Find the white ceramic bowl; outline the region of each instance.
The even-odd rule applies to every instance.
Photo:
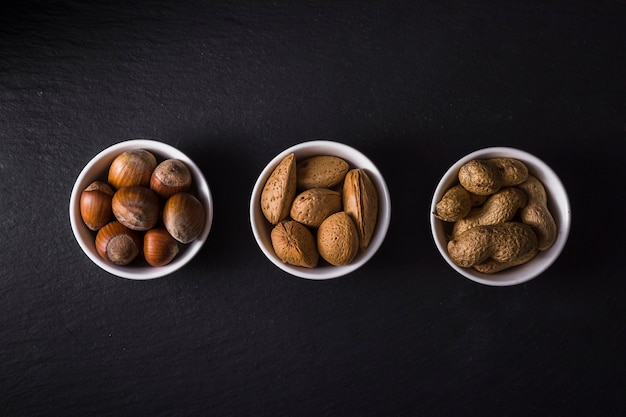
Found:
[[[314,140],[295,145],[283,151],[273,158],[263,170],[255,183],[250,200],[250,223],[255,238],[261,250],[270,261],[285,272],[298,277],[316,280],[336,278],[351,273],[359,268],[372,258],[383,242],[387,233],[391,216],[391,203],[388,188],[382,175],[372,161],[359,151],[345,144],[327,140]],[[261,194],[265,183],[279,162],[290,153],[295,153],[296,163],[306,158],[318,155],[331,155],[343,158],[350,164],[351,168],[364,168],[375,184],[379,199],[379,210],[376,228],[369,246],[365,251],[360,251],[349,265],[341,266],[334,266],[327,263],[321,258],[317,267],[313,268],[298,267],[284,263],[276,256],[271,243],[270,235],[272,226],[263,215],[261,208]]]
[[[437,186],[432,201],[429,214],[432,233],[436,246],[447,263],[460,274],[478,283],[495,286],[510,286],[526,282],[536,277],[549,268],[561,253],[565,245],[569,234],[571,218],[570,204],[565,188],[556,173],[545,163],[535,156],[519,149],[504,147],[492,147],[473,152],[462,158],[449,168]],[[437,203],[449,188],[459,183],[458,178],[458,173],[461,166],[473,159],[487,159],[496,157],[505,157],[518,159],[526,164],[530,173],[539,179],[543,184],[547,194],[548,206],[557,224],[558,234],[555,243],[548,250],[540,252],[534,259],[525,264],[492,274],[481,273],[471,268],[462,268],[455,264],[448,255],[446,234],[450,234],[452,223],[439,220],[433,215]]]
[[[75,237],[83,251],[94,263],[107,272],[120,277],[137,280],[144,280],[162,277],[171,273],[181,268],[191,260],[199,251],[208,237],[213,218],[213,204],[212,195],[206,180],[197,165],[181,151],[167,144],[158,141],[143,139],[125,141],[114,145],[100,152],[84,167],[77,179],[72,190],[69,205],[69,214],[71,226]],[[95,240],[96,232],[90,230],[82,221],[79,204],[81,192],[92,182],[98,180],[106,182],[108,169],[114,158],[123,152],[134,149],[145,149],[154,154],[158,162],[170,158],[175,158],[183,161],[190,169],[192,176],[192,186],[191,191],[202,203],[205,209],[206,217],[206,222],[200,236],[190,244],[179,244],[180,252],[169,264],[161,267],[154,267],[149,265],[144,261],[138,261],[125,266],[120,266],[107,262],[100,257],[95,248]]]

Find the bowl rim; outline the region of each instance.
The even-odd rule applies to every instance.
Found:
[[[73,185],[69,201],[69,219],[74,237],[82,250],[92,262],[105,271],[116,276],[132,280],[147,280],[164,277],[184,267],[200,250],[208,238],[213,223],[214,207],[212,194],[208,182],[197,164],[182,151],[173,146],[155,139],[141,138],[135,138],[122,141],[107,147],[99,152],[82,168]],[[88,229],[81,218],[79,205],[80,195],[85,187],[94,180],[92,170],[102,163],[103,158],[113,160],[118,154],[127,150],[140,148],[146,149],[154,153],[157,159],[176,158],[185,162],[191,171],[197,196],[204,206],[206,215],[205,224],[203,230],[196,240],[184,246],[184,250],[169,264],[161,267],[143,266],[120,266],[109,263],[102,259],[95,251],[95,243],[87,239],[86,235],[91,235],[95,238],[95,232]],[[103,174],[98,177],[107,176]]]
[[[330,139],[314,139],[297,143],[283,150],[273,157],[264,167],[258,176],[252,189],[249,207],[249,219],[254,238],[259,248],[270,261],[281,270],[296,277],[313,280],[324,280],[338,278],[350,274],[364,265],[375,255],[385,239],[388,231],[391,219],[391,200],[389,190],[382,174],[375,164],[364,154],[352,146]],[[366,251],[359,251],[356,257],[350,264],[342,266],[327,266],[312,268],[300,267],[284,263],[275,255],[274,251],[265,245],[261,230],[262,226],[257,224],[258,220],[265,221],[265,227],[271,230],[271,226],[263,216],[260,207],[260,198],[263,187],[270,174],[282,159],[291,153],[306,153],[301,158],[317,155],[332,155],[338,151],[343,154],[351,154],[355,156],[351,159],[346,157],[351,166],[365,169],[370,175],[377,189],[379,201],[379,211],[375,233]],[[361,166],[355,165],[354,160],[362,161]],[[322,153],[315,151],[319,149],[325,149]]]
[[[481,284],[493,286],[511,286],[527,282],[545,272],[559,257],[567,242],[571,226],[571,207],[567,192],[561,180],[554,170],[540,158],[524,150],[515,147],[495,146],[476,150],[465,155],[448,168],[437,184],[431,202],[429,214],[429,220],[431,228],[431,235],[441,256],[456,272],[469,279]],[[502,271],[496,274],[484,274],[469,268],[462,268],[452,262],[447,253],[447,246],[444,246],[440,228],[445,222],[436,218],[434,214],[436,205],[447,189],[459,181],[450,180],[456,174],[462,165],[473,159],[484,159],[493,157],[510,157],[519,159],[526,163],[532,173],[545,183],[545,179],[549,177],[552,187],[545,186],[549,199],[549,205],[558,224],[557,238],[552,247],[545,251],[539,253],[534,260],[525,265],[521,265],[510,270]],[[554,213],[555,208],[559,215]],[[558,206],[555,200],[559,201]],[[534,171],[538,169],[540,173]]]

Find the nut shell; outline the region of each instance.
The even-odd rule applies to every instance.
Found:
[[[186,244],[191,242],[197,238],[201,233],[205,224],[206,214],[203,205],[196,197],[189,193],[185,192],[181,192],[170,197],[166,202],[163,208],[163,222],[165,227],[172,237],[181,243]]]
[[[125,226],[133,230],[144,231],[153,228],[159,220],[160,204],[159,198],[151,189],[141,186],[124,187],[115,192],[112,201],[112,207],[113,213],[116,219]]]
[[[284,158],[276,167],[272,172],[265,184],[261,194],[261,208],[264,215],[269,222],[274,225],[288,216],[290,211],[291,205],[296,193],[296,165],[295,154],[291,153]]]
[[[434,216],[439,219],[448,222],[455,222],[463,218],[468,214],[472,207],[472,200],[471,195],[464,187],[459,184],[448,189],[444,194],[440,201],[436,205]]]
[[[274,251],[281,261],[288,264],[310,268],[316,267],[319,259],[319,255],[314,237],[310,230],[305,226],[293,220],[285,220],[276,225],[272,230],[270,235],[272,244]]]
[[[172,261],[179,252],[178,242],[163,228],[153,228],[145,232],[143,243],[143,252],[145,260],[152,266],[158,267],[167,265]]]
[[[504,187],[494,194],[490,195],[482,207],[478,207],[472,208],[468,214],[453,225],[452,233],[452,237],[456,237],[466,230],[481,225],[490,225],[508,222],[512,220],[520,208],[524,207],[528,201],[525,193],[517,187]]]
[[[522,221],[530,226],[537,236],[538,242],[538,250],[544,251],[550,248],[554,243],[557,237],[557,225],[552,215],[547,206],[547,195],[544,186],[539,179],[532,175],[529,175],[527,181],[517,186],[525,192],[528,197],[528,204],[524,207],[520,209],[520,213]]]
[[[322,222],[318,229],[317,236],[317,246],[321,257],[331,264],[337,266],[349,264],[353,260],[357,253],[359,248],[359,241],[357,229],[351,217],[345,211],[341,211],[330,216]]]
[[[479,195],[488,195],[493,194],[503,187],[517,185],[525,181],[528,176],[528,170],[525,164],[518,160],[511,158],[493,158],[484,160],[470,160],[459,169],[458,177],[461,184],[467,191]]]
[[[360,168],[350,170],[345,177],[343,189],[343,204],[344,210],[352,219],[358,231],[359,240],[361,249],[365,250],[368,247],[376,227],[378,212],[378,195],[374,184],[365,170]]]
[[[340,193],[333,190],[322,188],[314,188],[302,192],[295,197],[290,212],[291,218],[307,226],[314,227],[318,227],[328,216],[342,210],[342,198]]]
[[[152,174],[150,180],[150,187],[163,201],[171,196],[179,192],[188,191],[191,185],[192,180],[192,176],[190,171],[186,164],[182,161],[177,159],[166,159],[157,165]]]
[[[81,216],[87,227],[91,230],[96,231],[113,219],[112,204],[112,199],[114,192],[108,184],[100,181],[95,181],[85,188],[81,194],[79,202]]]
[[[117,221],[113,221],[99,229],[95,239],[95,244],[98,254],[105,260],[113,263],[117,265],[128,265],[139,255],[141,246],[141,239],[139,233],[126,227]]]
[[[142,149],[137,149],[126,151],[117,156],[110,165],[108,175],[108,183],[116,189],[131,186],[149,186],[152,173],[157,165],[156,157],[149,151]]]
[[[320,155],[307,158],[297,164],[297,188],[302,190],[313,188],[332,188],[341,182],[350,168],[348,163],[340,157],[328,155]]]
[[[517,261],[524,259],[532,259],[532,253],[537,250],[537,237],[528,225],[517,222],[508,222],[499,224],[478,226],[467,230],[448,242],[448,252],[453,262],[462,267],[471,267],[491,260],[497,262],[512,265],[517,265]]]

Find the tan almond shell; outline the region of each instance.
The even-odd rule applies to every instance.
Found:
[[[289,214],[292,202],[296,192],[296,165],[295,154],[291,153],[284,158],[273,171],[265,184],[261,194],[261,208],[264,215],[269,222],[274,225],[286,218]]]
[[[317,233],[317,246],[320,256],[332,265],[339,266],[349,264],[354,258],[358,252],[359,246],[359,241],[357,229],[351,217],[345,211],[340,211],[326,218],[319,227]]]
[[[330,215],[342,210],[342,200],[341,193],[336,191],[324,188],[312,188],[304,191],[297,195],[294,200],[290,212],[291,218],[307,226],[316,228]]]
[[[363,251],[368,247],[374,232],[376,225],[378,213],[378,195],[374,184],[364,169],[356,168],[351,170],[346,174],[343,187],[343,204],[344,210],[353,220],[358,231],[360,246]]]
[[[307,158],[299,162],[297,166],[297,189],[304,190],[314,188],[332,188],[342,181],[349,169],[349,164],[343,159],[337,156],[325,155],[320,155]]]
[[[272,230],[270,235],[273,248],[277,256],[285,263],[297,266],[312,268],[316,267],[319,259],[319,252],[318,252],[315,238],[310,230],[305,226],[293,220],[284,220],[276,225]]]

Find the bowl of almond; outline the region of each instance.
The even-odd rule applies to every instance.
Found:
[[[291,146],[274,157],[261,172],[253,188],[250,201],[250,223],[255,240],[266,257],[281,270],[297,277],[318,280],[335,278],[349,274],[367,263],[376,253],[386,237],[391,217],[391,204],[389,192],[383,176],[373,162],[361,152],[348,145],[328,140],[313,140]]]

